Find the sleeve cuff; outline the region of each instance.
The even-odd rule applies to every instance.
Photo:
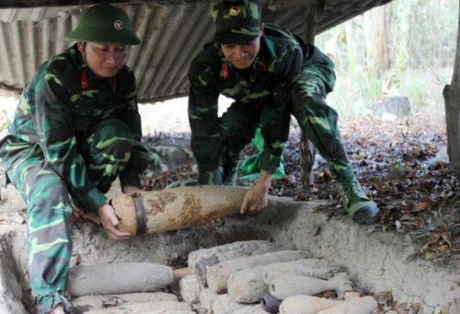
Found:
[[[100,206],[107,202],[107,197],[96,188],[92,188],[84,197],[80,198],[77,199],[78,203],[85,209],[91,212],[97,212]]]
[[[121,187],[123,188],[127,186],[132,186],[140,188],[142,188],[141,177],[135,170],[131,169],[126,169],[120,173],[119,176]]]
[[[280,165],[280,161],[281,157],[279,156],[275,156],[269,153],[262,152],[260,155],[259,165],[260,169],[261,169],[271,174],[275,173],[277,169]]]

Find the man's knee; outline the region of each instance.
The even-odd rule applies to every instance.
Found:
[[[100,122],[96,127],[93,132],[95,136],[98,140],[104,140],[109,139],[115,136],[123,138],[125,137],[130,138],[134,137],[133,133],[123,121],[116,119],[108,119]]]
[[[34,194],[30,195],[28,202],[28,215],[38,215],[44,217],[55,217],[59,216],[66,217],[70,217],[71,211],[71,203],[70,198],[68,194],[67,188],[57,185],[59,186],[48,186],[42,189],[36,190]]]
[[[249,143],[253,137],[256,127],[248,124],[240,123],[236,123],[236,121],[223,121],[221,124],[221,134],[222,138],[225,143],[236,143],[242,145]]]
[[[102,157],[108,155],[114,156],[117,158],[125,158],[126,153],[130,153],[135,142],[135,135],[124,122],[116,119],[108,119],[110,120],[105,120],[98,124],[88,142],[87,154],[88,152],[90,160],[98,160],[97,164],[99,164]]]
[[[35,203],[40,200],[49,204],[58,204],[69,199],[68,196],[68,189],[65,182],[61,179],[58,175],[51,171],[49,172],[45,170],[39,172],[39,175],[35,177],[33,182],[29,182],[32,186],[32,188],[28,190],[28,204],[33,205],[31,204]]]

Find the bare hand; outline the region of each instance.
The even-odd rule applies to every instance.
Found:
[[[271,176],[268,172],[262,171],[259,179],[255,186],[246,192],[243,202],[240,208],[240,213],[243,214],[247,211],[260,211],[266,207],[268,202],[268,193],[271,182]]]
[[[90,221],[100,226],[101,222],[99,217],[97,213],[86,211],[82,208],[74,201],[73,201],[71,197],[72,214],[71,218],[72,222],[79,222]]]
[[[63,306],[59,304],[55,307],[54,307],[50,313],[51,314],[65,314],[65,312]]]
[[[98,213],[102,224],[109,238],[113,239],[118,240],[128,239],[132,234],[128,232],[122,232],[118,230],[118,225],[119,227],[120,222],[116,215],[115,211],[111,205],[107,204],[103,204],[98,210]]]

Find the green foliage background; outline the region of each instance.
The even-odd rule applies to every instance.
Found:
[[[456,50],[459,12],[459,0],[393,0],[389,4],[372,10],[317,36],[314,43],[335,61],[338,79],[335,89],[328,97],[327,102],[336,109],[342,117],[372,113],[375,105],[381,98],[387,95],[409,96],[413,113],[429,113],[429,120],[434,123],[445,123],[444,102],[442,95],[442,88],[451,82]],[[379,69],[373,57],[374,41],[379,31],[371,23],[382,10],[385,17],[384,21],[386,32],[385,39],[389,63],[387,69]],[[0,97],[0,132],[5,130],[12,115],[10,108],[14,108],[18,101]]]
[[[409,96],[413,112],[427,111],[437,114],[441,120],[444,113],[443,86],[451,82],[456,49],[459,8],[459,0],[394,0],[383,7],[385,19],[386,39],[389,68],[379,70],[371,56],[377,30],[371,26],[376,14],[382,14],[382,8],[374,9],[315,37],[315,44],[331,56],[335,63],[338,77],[336,89],[328,98],[328,103],[337,109],[342,116],[353,114],[368,114],[374,109],[374,105],[385,95]]]

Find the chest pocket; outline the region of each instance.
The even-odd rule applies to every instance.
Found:
[[[266,106],[271,106],[273,103],[273,87],[267,73],[265,72],[260,72],[253,83],[250,88],[250,92],[251,98],[250,100],[252,105],[257,109],[261,109]]]
[[[90,91],[85,91],[80,94],[78,100],[73,104],[72,113],[73,127],[78,136],[79,134],[87,132],[90,123],[91,123],[90,119],[91,113],[92,108],[98,108],[98,102],[99,104],[97,92],[93,93]]]
[[[115,112],[119,105],[119,101],[101,88],[96,89],[98,90],[87,90],[81,93],[79,99],[75,102],[72,110],[73,126],[76,132],[80,135],[93,129],[97,124],[106,119],[115,118]]]

